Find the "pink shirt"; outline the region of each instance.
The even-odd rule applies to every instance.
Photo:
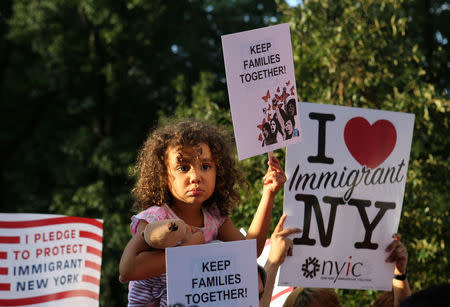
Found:
[[[161,274],[161,275],[145,280],[131,281],[129,284],[129,293],[128,298],[129,302],[128,306],[167,306],[166,278],[166,274]],[[136,232],[139,224],[142,219],[149,223],[166,219],[178,219],[174,212],[166,205],[162,206],[152,206],[136,215],[132,216],[130,228],[133,236]],[[226,217],[221,216],[218,208],[208,209],[202,209],[204,220],[204,227],[198,229],[203,230],[205,241],[206,243],[217,239],[219,229],[225,221]]]

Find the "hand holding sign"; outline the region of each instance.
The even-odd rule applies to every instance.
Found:
[[[391,252],[385,262],[395,262],[395,267],[394,272],[395,276],[393,280],[392,285],[394,297],[394,306],[398,306],[402,301],[411,295],[411,290],[408,282],[406,278],[407,265],[407,261],[408,255],[406,247],[400,242],[401,236],[400,234],[393,234],[394,241],[386,248],[386,252]]]
[[[392,237],[394,237],[394,241],[386,248],[386,252],[391,252],[386,260],[386,262],[394,262],[395,264],[395,274],[401,275],[406,273],[407,261],[408,255],[406,247],[401,243],[400,238],[401,240],[401,236],[400,234],[396,234]]]
[[[281,165],[277,158],[272,155],[268,163],[269,167],[266,174],[263,178],[263,182],[264,184],[263,189],[263,193],[266,191],[273,194],[276,194],[284,184],[287,179],[283,169],[282,170]]]

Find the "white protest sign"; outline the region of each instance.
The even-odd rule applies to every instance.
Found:
[[[258,295],[258,282],[256,254],[256,240],[244,240],[231,242],[213,243],[202,245],[175,247],[166,249],[166,266],[168,299],[169,305],[179,304],[179,306],[259,306]]]
[[[98,306],[101,268],[103,224],[102,220],[86,218],[44,214],[0,214],[0,306]]]
[[[299,117],[297,110],[297,96],[289,25],[286,23],[273,26],[222,36],[222,41],[228,92],[239,159],[243,159],[277,149],[301,141],[301,133]]]
[[[307,131],[301,144],[288,147],[286,159],[286,173],[288,177],[285,187],[284,210],[287,214],[286,227],[300,227],[304,232],[294,236],[294,257],[288,257],[280,272],[280,285],[290,285],[308,287],[391,290],[394,264],[384,262],[388,255],[384,250],[392,240],[392,235],[397,232],[402,207],[415,115],[402,113],[328,105],[301,103],[299,107],[303,130]]]

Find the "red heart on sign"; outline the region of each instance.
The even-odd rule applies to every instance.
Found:
[[[397,137],[396,130],[393,124],[386,120],[378,120],[372,126],[364,117],[356,117],[349,120],[346,125],[344,131],[344,139],[347,147],[352,156],[363,166],[366,166],[371,169],[374,169],[386,160],[393,150],[395,146]]]

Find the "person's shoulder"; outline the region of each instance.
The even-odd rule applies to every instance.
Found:
[[[151,222],[171,218],[170,215],[170,210],[165,206],[152,206],[142,211],[136,215],[131,218],[134,220],[145,220],[150,223]]]
[[[220,212],[220,211],[216,206],[205,209],[207,210],[205,211],[208,212],[210,216],[208,217],[207,215],[207,218],[209,218],[213,220],[218,222],[219,225],[222,225],[223,223],[227,217],[228,216],[223,216]]]
[[[167,206],[163,205],[164,206],[152,206],[146,209],[131,217],[131,223],[130,227],[131,231],[133,234],[136,232],[138,225],[141,220],[145,220],[148,224],[149,223],[166,219],[177,218],[174,215]]]
[[[206,209],[206,211],[210,213],[213,217],[219,217],[221,216],[219,208],[215,207],[217,206],[213,206]]]

